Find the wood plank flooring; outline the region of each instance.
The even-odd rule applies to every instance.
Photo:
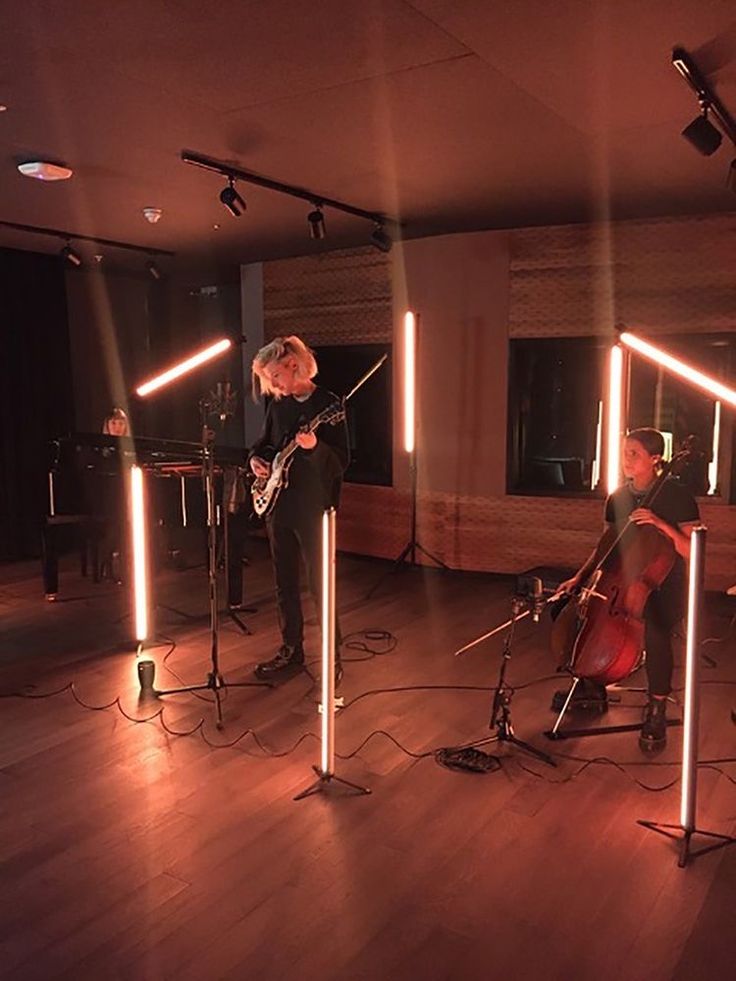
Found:
[[[277,689],[227,687],[223,698],[225,727],[218,732],[211,692],[140,698],[125,587],[86,582],[65,562],[59,603],[45,603],[35,564],[0,568],[0,690],[34,696],[0,698],[0,977],[4,979],[119,979],[125,981],[240,979],[428,979],[516,979],[689,981],[730,976],[736,956],[736,846],[703,856],[681,871],[674,843],[637,825],[638,818],[677,822],[680,784],[653,793],[678,778],[680,730],[671,730],[669,747],[656,761],[643,760],[634,733],[550,743],[541,733],[551,725],[550,696],[559,685],[547,649],[547,623],[519,625],[509,668],[516,734],[558,759],[554,769],[509,744],[485,747],[502,758],[502,770],[484,775],[452,772],[414,754],[485,737],[503,639],[498,635],[461,659],[452,652],[510,615],[510,579],[407,568],[389,577],[369,601],[365,595],[389,565],[341,554],[337,567],[343,633],[385,629],[398,639],[394,652],[362,660],[366,652],[348,650],[337,728],[338,774],[373,790],[369,797],[354,797],[335,787],[302,802],[291,798],[313,781],[312,764],[319,762],[317,688],[305,673]],[[204,682],[210,665],[205,571],[163,571],[156,580],[156,688]],[[734,646],[725,596],[709,603],[708,632],[727,639],[705,647],[717,666],[703,666],[701,759],[736,759]],[[245,574],[247,598],[259,611],[242,617],[255,633],[246,637],[227,616],[220,622],[220,665],[227,682],[250,681],[252,666],[279,646],[270,569],[263,541],[254,538]],[[727,834],[736,832],[736,766],[729,762],[699,770],[699,827]],[[624,691],[603,722],[637,721],[642,693]],[[319,633],[313,620],[308,626],[308,649],[316,660]]]

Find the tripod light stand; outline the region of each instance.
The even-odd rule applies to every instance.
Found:
[[[417,565],[417,552],[420,552],[441,568],[449,570],[447,564],[424,547],[417,539],[417,381],[416,362],[417,364],[418,315],[411,311],[407,311],[404,316],[403,327],[404,377],[403,403],[404,407],[404,432],[403,436],[404,450],[408,454],[411,485],[411,527],[409,539],[394,561],[390,570],[369,590],[367,597],[371,596],[390,574],[394,572],[406,562],[412,565]]]
[[[227,683],[221,674],[219,664],[219,641],[216,520],[214,478],[214,451],[215,433],[208,425],[208,418],[214,409],[210,400],[202,399],[200,403],[202,430],[202,471],[205,489],[208,541],[208,583],[211,669],[204,684],[161,690],[153,687],[154,669],[148,667],[142,669],[143,662],[139,662],[139,675],[142,691],[148,691],[158,697],[164,695],[195,691],[210,690],[214,693],[217,713],[217,728],[223,727],[221,693],[225,687],[270,687],[267,683],[253,682]],[[203,350],[138,387],[135,392],[141,397],[145,397],[184,374],[220,355],[231,348],[232,340],[225,338]]]

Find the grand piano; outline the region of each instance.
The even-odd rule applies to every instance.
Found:
[[[44,592],[49,600],[58,596],[58,557],[61,528],[75,527],[83,575],[91,565],[93,579],[98,582],[103,567],[111,558],[105,551],[107,545],[125,532],[126,510],[124,487],[124,474],[133,465],[140,465],[148,479],[149,525],[168,541],[169,550],[177,528],[205,527],[206,517],[203,483],[203,446],[199,443],[148,437],[118,437],[93,433],[74,433],[51,440],[48,474],[48,507],[43,529],[43,572]],[[214,443],[213,450],[218,499],[228,508],[242,503],[248,449]]]

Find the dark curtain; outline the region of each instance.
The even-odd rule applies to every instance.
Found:
[[[73,428],[74,411],[68,321],[63,267],[58,257],[0,248],[0,406],[2,413],[0,428],[0,560],[32,558],[40,553],[40,532],[47,499],[48,440]]]

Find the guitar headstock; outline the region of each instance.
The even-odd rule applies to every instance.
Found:
[[[346,416],[344,405],[341,401],[335,401],[328,406],[317,415],[318,424],[336,425],[344,420]]]

